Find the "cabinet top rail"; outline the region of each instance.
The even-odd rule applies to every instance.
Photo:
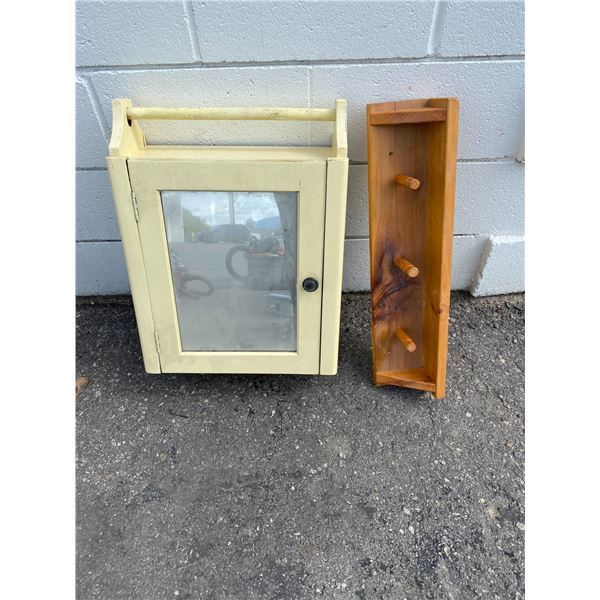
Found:
[[[131,120],[260,120],[283,121],[336,121],[336,109],[314,108],[284,108],[262,107],[217,107],[195,108],[135,107],[127,107],[127,118]]]
[[[251,107],[198,107],[194,108],[152,107],[143,107],[133,106],[131,100],[126,98],[117,98],[112,101],[113,114],[111,138],[109,144],[109,156],[136,157],[148,146],[140,121],[149,120],[177,120],[286,121],[319,121],[332,123],[331,147],[336,158],[347,158],[347,100],[337,99],[334,108]]]

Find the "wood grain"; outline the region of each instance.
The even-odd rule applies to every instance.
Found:
[[[435,398],[443,398],[445,394],[448,327],[450,300],[452,247],[454,212],[459,104],[457,99],[431,99],[431,105],[444,105],[447,111],[447,120],[442,123],[433,123],[429,125],[430,132],[428,185],[429,189],[426,236],[426,259],[424,332],[425,344],[429,350],[425,356],[425,371],[436,384]]]
[[[408,353],[398,341],[389,344],[385,353],[375,348],[373,354],[374,368],[378,371],[418,368],[423,366],[422,322],[423,318],[422,304],[424,298],[423,279],[410,277],[394,264],[394,257],[399,256],[410,257],[411,262],[418,268],[424,263],[425,251],[425,236],[413,235],[414,231],[424,231],[426,220],[425,200],[427,192],[426,183],[416,191],[396,184],[394,178],[399,173],[408,173],[426,182],[427,154],[427,131],[420,125],[408,124],[401,127],[368,127],[370,223],[371,277],[373,324],[384,320],[391,331],[400,328],[413,331],[413,340],[417,347],[416,352]],[[370,113],[395,110],[397,103],[385,103],[371,107]]]
[[[393,371],[382,371],[377,373],[375,380],[375,385],[393,385],[426,391],[435,392],[436,385],[426,374],[423,368],[410,369]]]
[[[454,99],[437,99],[373,104],[367,106],[370,252],[371,270],[373,353],[373,372],[376,385],[400,385],[434,392],[437,398],[444,395],[454,198],[454,189],[458,116],[458,101]],[[405,174],[421,183],[417,190],[397,183],[397,177]]]
[[[388,111],[384,111],[372,113],[368,123],[373,126],[390,125],[395,125],[407,123],[422,123],[446,120],[446,112],[444,108],[440,107],[424,107],[420,108],[400,109],[387,112]]]

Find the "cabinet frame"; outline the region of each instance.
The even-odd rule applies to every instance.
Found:
[[[348,163],[346,133],[346,101],[337,99],[334,109],[256,108],[154,108],[134,107],[129,99],[113,100],[113,127],[107,162],[129,278],[145,369],[149,373],[173,372],[204,373],[297,373],[333,375],[337,372]],[[321,226],[322,235],[319,244],[312,237],[313,247],[307,250],[312,270],[297,271],[298,285],[307,276],[318,276],[319,289],[303,298],[309,307],[304,313],[315,329],[310,342],[304,333],[304,342],[298,337],[299,353],[303,344],[311,350],[300,360],[297,352],[181,352],[181,346],[176,353],[174,340],[178,339],[177,321],[167,318],[167,335],[164,331],[165,304],[159,310],[150,291],[149,278],[153,263],[144,260],[143,228],[140,224],[147,209],[144,203],[145,192],[139,194],[138,172],[148,168],[146,181],[154,180],[155,200],[160,187],[150,173],[152,169],[179,168],[184,164],[202,166],[225,164],[242,170],[258,182],[242,189],[266,191],[299,191],[299,244],[302,237],[301,228]],[[265,147],[148,145],[139,121],[145,119],[208,119],[333,121],[332,143],[330,147]],[[157,217],[154,213],[153,225],[162,245],[158,252],[168,259],[165,231],[159,234]],[[288,183],[277,185],[276,178],[265,175],[279,166],[282,173],[287,173]],[[215,186],[231,190],[222,178]],[[311,201],[315,210],[309,217],[308,205]],[[320,255],[318,269],[314,263],[316,254]],[[290,185],[289,176],[296,180],[298,185]],[[209,189],[196,180],[198,189]],[[171,184],[161,189],[178,189]],[[165,276],[163,260],[160,278]]]

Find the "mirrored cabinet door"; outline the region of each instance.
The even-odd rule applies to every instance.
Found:
[[[320,358],[325,212],[325,161],[256,162],[129,160],[128,165],[139,214],[138,227],[162,372],[319,373]]]

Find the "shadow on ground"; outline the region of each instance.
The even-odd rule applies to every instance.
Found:
[[[343,297],[339,375],[332,377],[292,376],[146,375],[143,369],[133,311],[130,303],[77,303],[77,373],[91,379],[77,400],[77,561],[78,599],[285,599],[325,598],[354,599],[511,599],[523,597],[524,481],[524,299],[519,295],[476,300],[465,294],[453,294],[450,334],[447,398],[440,402],[419,391],[372,387],[370,365],[369,296],[356,294]]]

